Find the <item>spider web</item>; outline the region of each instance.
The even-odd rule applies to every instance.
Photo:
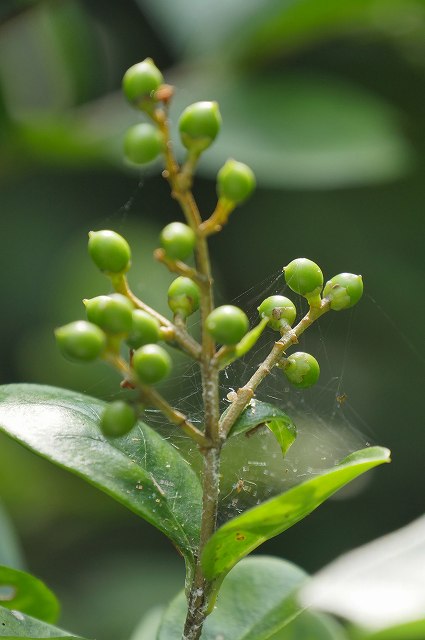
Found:
[[[336,354],[332,336],[333,320],[325,322],[323,317],[302,335],[299,344],[287,352],[308,351],[316,357],[321,367],[321,375],[318,383],[311,389],[297,390],[290,386],[281,370],[275,368],[257,389],[255,397],[283,409],[293,420],[297,428],[297,439],[284,458],[274,435],[265,426],[250,437],[243,435],[229,439],[223,449],[222,460],[219,521],[224,522],[245,510],[310,478],[333,465],[354,450],[368,446],[373,437],[367,436],[372,431],[350,403],[349,392],[344,385],[345,372],[350,360],[350,347],[353,334],[354,309],[337,315],[338,324],[344,319],[346,334],[343,349]],[[198,364],[173,352],[173,376],[159,387],[165,398],[202,429],[203,420],[201,379]],[[267,327],[261,338],[249,353],[226,368],[220,375],[220,399],[222,412],[229,404],[229,394],[245,384],[268,354],[279,335]],[[307,303],[288,289],[280,270],[245,291],[236,298],[224,302],[239,306],[248,314],[251,328],[259,321],[257,308],[263,299],[272,294],[288,295],[297,306],[297,322],[308,310]],[[200,455],[192,440],[176,427],[172,426],[157,409],[147,408],[142,419],[158,431],[176,447],[196,469],[201,470],[202,462]],[[141,180],[127,202],[105,220],[127,218],[144,184]],[[344,497],[354,495],[363,488],[366,481],[362,478],[337,495]],[[188,323],[190,332],[199,338],[199,318]],[[117,390],[117,396],[123,394]]]
[[[350,345],[353,331],[352,320],[355,310],[347,311],[346,336],[342,353],[335,359],[328,345],[332,340],[331,330],[322,328],[319,321],[300,338],[300,344],[291,349],[310,351],[320,362],[322,372],[318,383],[312,389],[296,390],[290,385],[281,371],[276,367],[257,389],[255,397],[283,409],[293,420],[299,435],[284,459],[274,435],[265,426],[250,437],[243,435],[230,438],[223,449],[220,510],[219,519],[222,523],[248,508],[288,489],[332,466],[351,452],[369,445],[371,438],[363,433],[371,431],[351,405],[344,384],[344,374],[350,360]],[[179,360],[172,378],[160,388],[165,397],[174,399],[174,405],[184,412],[193,423],[202,428],[202,384],[197,363]],[[270,351],[279,334],[267,328],[260,340],[246,356],[228,366],[220,375],[220,393],[221,411],[229,405],[228,395],[246,383]],[[298,319],[308,311],[308,307],[286,288],[283,276],[279,271],[228,302],[240,306],[247,314],[253,327],[258,321],[258,306],[265,297],[277,293],[290,295],[298,307]],[[145,413],[146,422],[168,437],[196,468],[201,469],[200,455],[190,439],[177,428],[171,428],[158,410],[148,409]],[[361,489],[364,483],[359,482],[349,489],[354,493]],[[199,329],[199,321],[195,321],[191,328],[195,334]]]

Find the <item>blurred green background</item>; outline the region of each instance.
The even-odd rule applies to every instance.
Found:
[[[289,405],[301,423],[302,441],[286,465],[290,480],[297,481],[322,461],[341,457],[353,447],[377,442],[393,449],[393,463],[324,506],[302,523],[264,547],[265,552],[280,555],[313,572],[344,551],[405,524],[423,512],[424,492],[421,477],[424,459],[423,391],[425,354],[424,334],[425,58],[425,0],[217,0],[119,0],[2,0],[0,7],[0,142],[1,259],[3,298],[0,369],[1,383],[27,381],[68,387],[110,399],[119,392],[117,377],[99,365],[84,368],[61,361],[51,336],[54,326],[83,316],[81,298],[108,292],[106,280],[94,270],[85,252],[88,229],[112,228],[130,239],[135,255],[131,281],[137,293],[164,312],[169,275],[150,258],[161,227],[180,216],[156,165],[142,173],[130,169],[122,159],[121,142],[127,126],[139,119],[120,94],[120,81],[126,68],[150,55],[177,90],[171,114],[175,123],[182,108],[195,100],[218,99],[225,124],[216,143],[202,161],[195,192],[206,214],[214,208],[216,171],[230,155],[253,166],[258,179],[258,191],[244,207],[234,213],[226,230],[211,241],[219,301],[239,303],[253,313],[264,295],[282,291],[281,267],[295,257],[308,256],[320,264],[327,278],[343,270],[363,274],[366,293],[358,309],[326,318],[303,342],[322,362],[321,388],[304,397],[289,392],[277,375],[259,393],[260,398]],[[19,535],[28,568],[49,583],[63,600],[62,624],[86,635],[109,640],[124,639],[148,607],[166,601],[182,584],[182,563],[162,535],[89,486],[0,438],[0,495]],[[185,397],[187,410],[196,414],[199,383],[180,359],[175,368],[181,379],[163,390],[173,397]],[[223,519],[233,498],[249,505],[252,491],[234,492],[245,460],[234,450],[224,461],[228,474]],[[223,395],[254,367],[251,356],[223,381]],[[275,470],[270,477],[270,491],[282,484]]]

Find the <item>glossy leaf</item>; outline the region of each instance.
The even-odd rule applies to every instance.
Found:
[[[245,433],[247,436],[253,430],[262,425],[267,426],[274,434],[278,441],[284,456],[296,438],[296,428],[290,417],[279,408],[267,403],[257,400],[253,400],[243,412],[232,428],[229,435],[233,436]]]
[[[20,547],[11,522],[2,504],[0,502],[0,565],[4,565],[16,568],[22,568],[24,564]]]
[[[232,640],[266,640],[270,638],[299,614],[301,610],[294,596],[294,592],[306,578],[305,572],[284,560],[263,556],[245,559],[226,578],[222,584],[215,609],[206,620],[202,634],[202,640],[217,640],[217,638],[228,638]],[[158,640],[181,640],[187,605],[184,594],[180,593],[167,610],[160,626]]]
[[[43,639],[56,640],[59,638],[68,638],[68,640],[84,640],[79,636],[74,635],[17,611],[12,611],[0,606],[0,636],[3,640],[30,639]]]
[[[55,623],[58,618],[60,609],[58,600],[54,594],[46,587],[42,581],[27,573],[4,566],[0,566],[0,602],[3,607],[21,612],[49,623]]]
[[[377,447],[370,447],[350,455],[333,468],[247,511],[226,523],[216,531],[205,547],[202,559],[202,563],[205,575],[211,579],[224,575],[241,559],[264,542],[291,527],[310,513],[340,488],[366,471],[385,462],[389,462],[390,456],[388,449]]]
[[[119,439],[107,439],[101,433],[99,426],[99,417],[106,403],[85,395],[53,387],[21,384],[0,387],[0,429],[28,448],[55,463],[82,477],[114,498],[165,533],[178,546],[188,561],[193,561],[192,548],[198,538],[201,506],[201,488],[196,474],[173,446],[142,422],[127,436]]]

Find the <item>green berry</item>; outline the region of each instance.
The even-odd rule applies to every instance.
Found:
[[[87,299],[83,301],[86,307],[87,316],[89,321],[101,327],[106,333],[117,334],[128,333],[132,327],[132,320],[133,306],[129,299],[120,294],[116,293],[108,296],[102,295],[91,299]]]
[[[163,82],[163,75],[150,58],[146,58],[145,60],[134,65],[129,68],[124,75],[122,85],[124,94],[129,101],[136,103],[145,98],[151,97]]]
[[[111,230],[102,230],[100,231],[90,231],[89,236],[88,249],[91,257],[99,269],[105,272],[117,274],[126,272],[129,268],[131,263],[131,251],[127,242],[122,236]]]
[[[186,224],[179,222],[172,222],[163,229],[160,235],[160,240],[162,248],[165,250],[167,256],[173,259],[184,260],[193,253],[196,241],[196,236],[193,230]]]
[[[323,275],[319,266],[312,261],[306,258],[298,258],[289,263],[284,269],[285,280],[289,287],[295,292],[307,298],[312,298],[319,295],[323,287]]]
[[[127,343],[131,348],[136,349],[144,345],[155,343],[160,339],[160,324],[155,318],[143,310],[135,309],[132,314],[132,323],[131,330],[126,340]]]
[[[331,309],[338,311],[352,307],[359,301],[363,293],[363,282],[361,276],[349,273],[342,273],[335,276],[326,283],[323,294],[325,298],[330,300]]]
[[[223,305],[213,310],[206,319],[206,328],[216,341],[224,345],[235,345],[242,339],[249,329],[249,320],[245,313],[238,307],[230,305]]]
[[[254,190],[256,182],[254,172],[245,164],[229,159],[218,172],[217,177],[217,190],[219,198],[223,198],[233,203],[238,204],[248,198]]]
[[[70,360],[88,362],[96,359],[102,352],[106,345],[106,337],[104,333],[98,326],[86,321],[75,321],[56,329],[55,332],[56,341],[63,355]]]
[[[274,295],[265,299],[258,308],[259,314],[261,318],[265,317],[270,319],[268,325],[274,330],[279,331],[283,328],[293,325],[296,315],[296,309],[294,304],[291,300],[284,296],[278,295]]]
[[[164,151],[164,142],[162,134],[158,128],[148,123],[141,123],[133,126],[127,131],[124,141],[124,151],[127,159],[136,164],[145,164],[153,161]]]
[[[168,376],[171,370],[171,359],[166,350],[155,344],[149,344],[141,347],[134,352],[132,361],[132,365],[135,372],[140,381],[145,384],[153,384],[158,382]]]
[[[180,314],[185,317],[189,316],[199,308],[200,294],[199,288],[190,278],[179,276],[171,284],[168,290],[168,304],[171,310],[176,314]]]
[[[123,436],[130,432],[136,423],[137,419],[136,413],[130,405],[123,401],[117,400],[109,404],[102,413],[100,425],[102,432],[105,436],[113,438]]]
[[[320,374],[320,368],[316,359],[310,354],[303,352],[297,352],[291,355],[278,366],[283,369],[284,373],[291,384],[298,388],[309,388],[317,382]]]
[[[221,123],[221,117],[217,102],[212,102],[205,101],[195,103],[187,107],[180,116],[179,123],[179,129],[182,142],[186,148],[195,152],[199,153],[209,147],[215,139],[220,129]]]

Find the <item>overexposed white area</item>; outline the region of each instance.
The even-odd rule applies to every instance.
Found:
[[[425,618],[425,515],[405,527],[345,554],[316,574],[301,591],[300,598],[304,605],[341,616],[370,630],[376,630],[416,620]]]

